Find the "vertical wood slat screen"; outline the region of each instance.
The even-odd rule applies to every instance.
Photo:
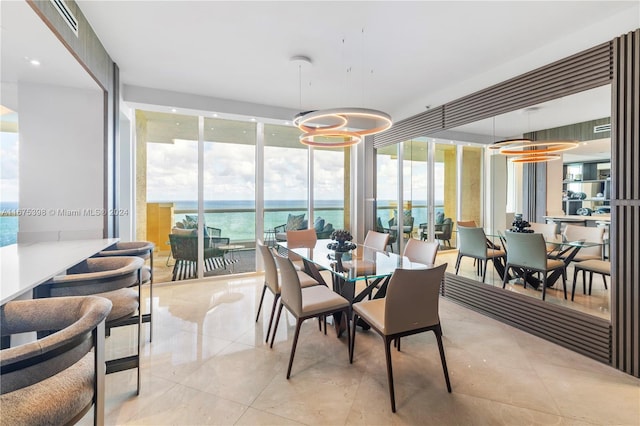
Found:
[[[613,44],[614,68],[612,87],[612,188],[611,246],[616,248],[612,252],[612,291],[611,295],[613,336],[613,364],[616,368],[640,378],[640,201],[640,111],[640,29],[615,39]]]

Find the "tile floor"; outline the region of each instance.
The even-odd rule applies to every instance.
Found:
[[[331,330],[326,336],[319,332],[315,321],[307,321],[303,327],[290,381],[285,378],[294,325],[292,317],[281,320],[273,350],[264,343],[272,295],[268,291],[260,321],[255,324],[255,314],[262,286],[260,275],[217,278],[199,281],[156,284],[154,292],[154,342],[148,342],[148,328],[145,324],[141,396],[135,396],[135,369],[107,376],[106,425],[193,425],[208,424],[275,425],[315,424],[506,425],[562,424],[583,425],[640,425],[640,380],[604,365],[459,306],[446,299],[441,300],[440,313],[444,334],[444,343],[453,392],[447,393],[434,336],[430,333],[403,338],[401,353],[393,352],[397,413],[391,414],[382,341],[375,333],[358,331],[354,363],[349,365],[346,338],[338,339]],[[135,326],[115,329],[107,344],[107,356],[126,353],[130,342],[135,338]],[[92,412],[81,423],[90,425]]]

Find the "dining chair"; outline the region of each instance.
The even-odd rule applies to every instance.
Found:
[[[415,239],[409,239],[406,244],[403,255],[408,258],[413,262],[421,263],[430,266],[434,265],[439,246],[439,242],[428,242]]]
[[[593,274],[597,273],[601,275],[603,280],[605,290],[608,290],[606,276],[611,276],[611,265],[610,261],[599,260],[595,259],[590,259],[579,262],[574,265],[574,273],[571,297],[571,301],[574,301],[575,290],[576,286],[576,279],[579,273],[582,272],[583,289],[583,293],[587,295],[586,286],[586,273],[589,272],[589,289],[588,294],[591,296],[593,279]]]
[[[478,227],[470,227],[458,226],[459,249],[456,262],[456,274],[458,274],[462,257],[470,257],[482,262],[482,282],[485,282],[488,259],[495,263],[496,259],[504,258],[508,255],[502,250],[488,247],[486,235],[483,229]]]
[[[363,301],[353,305],[354,324],[360,319],[370,325],[384,340],[386,358],[388,383],[392,412],[396,412],[394,386],[390,342],[404,336],[430,331],[435,333],[448,392],[451,392],[451,388],[442,339],[442,332],[438,310],[439,306],[439,291],[447,263],[434,268],[414,270],[396,269],[390,280],[385,298]],[[350,354],[350,360],[352,363],[355,350],[355,326],[352,331]]]
[[[366,235],[363,245],[374,249],[379,251],[384,252],[390,238],[390,234],[369,230]]]
[[[542,234],[544,238],[548,243],[546,244],[547,252],[551,253],[557,250],[560,247],[556,244],[550,243],[548,241],[552,241],[556,240],[558,236],[556,232],[558,227],[553,223],[545,223],[529,222],[529,229],[533,230],[536,233]]]
[[[567,299],[566,282],[565,265],[564,261],[555,259],[548,259],[546,245],[543,234],[531,233],[506,232],[505,236],[507,248],[507,262],[505,268],[503,280],[503,288],[505,288],[508,276],[509,269],[519,268],[524,275],[524,284],[526,287],[526,275],[530,272],[539,272],[542,276],[542,301],[546,298],[547,277],[548,273],[557,269],[562,269],[562,276],[564,295],[565,300]]]
[[[281,283],[281,297],[273,333],[271,339],[272,348],[283,306],[296,318],[296,325],[286,378],[290,378],[292,366],[301,326],[305,319],[325,317],[335,313],[341,313],[346,327],[348,339],[348,351],[351,346],[351,341],[349,317],[350,305],[349,301],[325,286],[319,285],[303,288],[298,275],[290,259],[279,255],[275,253],[274,258],[276,264],[280,271]]]
[[[271,249],[259,241],[257,243],[258,249],[262,258],[265,270],[265,275],[263,288],[256,316],[256,323],[259,320],[261,308],[263,303],[265,294],[267,289],[271,291],[274,297],[265,342],[269,342],[269,337],[277,304],[281,294],[281,290],[279,282],[279,276],[276,264]],[[302,288],[320,284],[317,281],[301,271],[296,270]]]
[[[596,260],[603,260],[604,235],[605,229],[601,227],[590,227],[567,224],[563,232],[563,238],[567,241],[582,241],[594,243],[599,243],[599,245],[588,247],[582,247],[572,260],[576,262],[593,259]]]
[[[475,221],[473,220],[469,220],[465,221],[457,221],[457,225],[458,227],[462,226],[467,227],[477,227],[477,225]]]
[[[292,230],[286,231],[287,243],[287,249],[302,248],[311,248],[315,247],[317,240],[317,235],[314,229],[306,229],[302,230]],[[293,252],[289,250],[288,255],[297,270],[304,270],[304,263],[301,257]]]

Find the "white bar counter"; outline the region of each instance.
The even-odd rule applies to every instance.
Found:
[[[69,268],[109,246],[118,242],[120,238],[109,238],[107,239],[75,240],[55,241],[13,244],[0,248],[1,269],[0,274],[0,305],[23,295],[54,276],[62,274]]]

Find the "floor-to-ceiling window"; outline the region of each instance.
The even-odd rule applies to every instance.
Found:
[[[307,147],[299,142],[300,131],[295,127],[283,125],[264,124],[264,150],[263,154],[264,162],[264,230],[272,230],[283,225],[292,224],[294,220],[289,217],[300,217],[302,222],[306,220],[308,225],[308,159],[309,151]]]
[[[313,172],[314,177],[313,184],[314,203],[313,204],[314,226],[319,237],[328,238],[332,229],[350,229],[349,212],[348,207],[350,203],[350,187],[349,148],[314,148],[313,152],[314,162]]]
[[[208,237],[218,233],[220,237],[227,238],[236,246],[255,241],[255,163],[256,123],[252,121],[224,120],[217,118],[204,118],[204,215],[206,225],[214,231],[207,233]]]
[[[19,202],[18,183],[19,136],[18,129],[18,114],[4,106],[0,105],[0,126],[0,207],[1,211],[0,218],[0,246],[3,246],[16,243],[18,231],[18,200]]]

